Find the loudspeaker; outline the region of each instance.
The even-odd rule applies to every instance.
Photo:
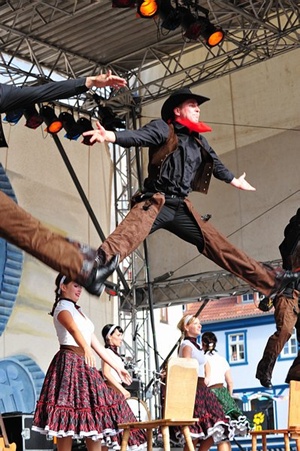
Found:
[[[39,451],[44,450],[53,451],[53,440],[47,438],[47,436],[31,430],[32,425],[33,421],[33,415],[29,414],[11,414],[7,413],[2,415],[9,442],[10,443],[15,442],[17,451]]]

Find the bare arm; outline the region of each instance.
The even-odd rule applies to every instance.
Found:
[[[206,362],[204,365],[205,384],[206,385],[210,384],[209,383],[209,382],[211,375],[211,367],[209,363],[210,362]]]
[[[232,378],[230,369],[226,371],[225,375],[225,379],[227,387],[228,390],[231,396],[232,396],[233,392],[233,380]]]
[[[59,313],[57,318],[59,322],[63,325],[72,336],[78,345],[78,346],[82,348],[84,352],[85,363],[92,367],[96,367],[96,360],[93,352],[91,347],[87,343],[85,340],[71,314],[66,310],[64,310]]]
[[[242,190],[246,190],[255,191],[256,189],[246,181],[245,176],[246,178],[246,174],[245,172],[238,178],[236,178],[234,177],[230,184],[235,187]]]
[[[123,394],[126,399],[130,397],[131,395],[129,391],[125,389],[122,385],[113,375],[111,371],[111,366],[107,364],[107,363],[103,361],[102,367],[102,371],[105,378],[108,381],[109,385],[113,386],[116,390]]]
[[[131,377],[127,370],[121,367],[114,361],[109,353],[99,341],[94,333],[92,336],[92,340],[91,345],[94,350],[103,361],[108,365],[116,370],[122,380],[129,386],[132,381]]]

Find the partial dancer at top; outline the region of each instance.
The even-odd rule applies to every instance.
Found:
[[[92,294],[100,295],[104,288],[102,280],[107,278],[116,269],[118,262],[118,256],[113,256],[105,262],[96,250],[86,245],[69,240],[58,234],[54,233],[44,226],[39,221],[21,208],[10,198],[4,192],[0,191],[0,236],[6,240],[24,250],[55,270],[63,273],[83,286]],[[120,88],[126,86],[126,79],[113,75],[110,70],[106,74],[57,82],[50,82],[44,85],[38,86],[18,88],[8,85],[0,84],[0,113],[7,112],[15,109],[24,108],[36,103],[71,97],[85,92],[94,86],[98,88],[109,86]]]
[[[291,281],[297,280],[300,276],[300,272],[295,273],[281,269],[276,270],[256,261],[232,244],[196,211],[188,197],[192,189],[207,194],[211,175],[239,189],[252,191],[255,189],[245,180],[245,173],[236,178],[232,172],[226,168],[201,133],[210,130],[207,126],[199,121],[200,105],[210,99],[193,93],[187,87],[174,92],[164,103],[161,112],[162,119],[154,120],[137,130],[131,131],[127,130],[114,132],[105,130],[98,122],[96,130],[85,132],[83,136],[90,136],[91,141],[115,143],[123,147],[136,146],[149,146],[148,176],[145,180],[142,191],[134,196],[135,205],[116,229],[99,248],[99,252],[107,262],[118,253],[121,261],[141,244],[147,236],[159,229],[165,229],[197,247],[198,251],[224,269],[238,276],[264,295],[270,296],[281,290]]]

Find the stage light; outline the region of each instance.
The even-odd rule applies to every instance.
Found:
[[[161,27],[171,31],[172,30],[174,30],[180,26],[181,22],[181,16],[180,11],[179,9],[175,9],[171,4],[170,0],[164,0],[160,3],[159,12],[159,16],[161,20]]]
[[[224,31],[220,28],[215,27],[214,25],[207,20],[207,24],[204,24],[204,28],[201,34],[204,38],[206,43],[209,47],[213,47],[221,43],[224,39],[225,35]]]
[[[152,18],[157,14],[159,6],[157,0],[139,0],[137,3],[137,12],[141,18]]]
[[[6,122],[7,122],[14,125],[17,124],[23,115],[24,110],[22,109],[18,109],[16,110],[12,110],[6,113],[6,114],[3,120]]]
[[[91,120],[88,119],[84,117],[80,117],[77,121],[77,123],[79,126],[81,130],[81,133],[84,133],[82,132],[93,130],[93,126],[92,125]],[[91,144],[90,141],[90,137],[88,136],[84,137],[82,143],[89,146],[93,145],[94,143]]]
[[[209,47],[213,47],[219,44],[224,38],[225,34],[221,28],[217,28],[211,23],[207,17],[197,16],[193,15],[190,11],[185,8],[185,9],[182,13],[181,25],[185,31],[184,36],[185,37],[190,40],[197,40],[200,36],[204,38],[206,43]]]
[[[112,0],[112,7],[120,8],[124,8],[133,7],[135,6],[135,0]]]
[[[100,123],[102,124],[104,128],[111,131],[115,131],[117,129],[124,129],[125,127],[125,122],[120,119],[113,111],[110,107],[104,106],[99,105],[97,108]]]
[[[32,105],[30,106],[24,110],[24,115],[26,119],[26,121],[25,126],[31,129],[35,129],[39,127],[43,122],[44,121],[42,117],[38,112],[35,106],[36,105]]]
[[[63,127],[63,123],[59,120],[54,111],[54,109],[49,106],[42,106],[40,109],[40,113],[43,119],[47,126],[46,131],[51,134],[55,134],[59,132]]]
[[[187,8],[180,7],[182,8],[179,8],[181,15],[181,25],[184,30],[185,30],[184,37],[185,37],[190,40],[197,40],[201,33],[201,25],[197,19],[196,15],[195,17]]]
[[[82,132],[80,125],[76,122],[72,114],[67,112],[61,112],[59,116],[59,120],[61,121],[66,132],[67,133],[63,136],[66,138],[70,140],[77,140],[81,134]]]

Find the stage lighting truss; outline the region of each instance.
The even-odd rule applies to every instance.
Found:
[[[198,0],[137,0],[137,15],[143,19],[159,18],[159,25],[162,30],[173,31],[181,26],[183,33],[183,37],[192,41],[196,41],[202,38],[208,47],[213,47],[219,44],[223,41],[225,34],[221,27],[216,26],[208,20],[209,11],[200,5]],[[114,6],[123,7],[131,5],[130,0],[113,0]]]

